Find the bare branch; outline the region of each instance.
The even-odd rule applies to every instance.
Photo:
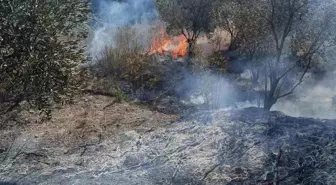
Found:
[[[280,80],[285,77],[288,73],[294,69],[296,65],[295,64],[293,65],[287,69],[284,73],[277,78],[277,80]]]
[[[303,79],[306,74],[308,71],[310,67],[311,62],[311,58],[309,61],[309,62],[306,67],[299,80],[293,87],[290,91],[279,96],[276,97],[279,99],[289,95],[293,93],[298,86],[303,82]]]

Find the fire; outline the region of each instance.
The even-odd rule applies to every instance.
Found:
[[[159,37],[154,37],[152,41],[150,50],[148,51],[148,55],[158,54],[165,55],[171,54],[174,59],[177,59],[178,57],[185,56],[187,55],[187,51],[188,45],[187,41],[183,35],[178,36],[171,38],[168,37],[164,30],[161,30],[160,33],[161,33]]]

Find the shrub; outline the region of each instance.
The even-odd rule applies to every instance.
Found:
[[[79,63],[84,60],[83,50],[79,48],[80,41],[86,37],[87,32],[85,28],[89,14],[89,3],[85,0],[60,0],[56,1],[48,0],[36,0],[18,1],[4,0],[0,2],[0,85],[1,89],[11,96],[12,107],[6,111],[18,105],[21,101],[26,101],[35,107],[41,110],[49,110],[53,103],[61,102],[72,95],[79,87],[79,77],[81,73],[76,69]]]
[[[228,59],[219,51],[215,52],[212,55],[207,58],[208,64],[211,69],[215,69],[221,72],[225,72],[227,70],[228,64]]]
[[[157,61],[155,61],[153,57],[145,54],[146,46],[143,40],[141,40],[140,36],[136,34],[136,28],[128,27],[120,27],[114,37],[115,45],[114,47],[106,47],[102,53],[98,61],[98,65],[99,71],[103,76],[107,76],[112,77],[113,81],[125,81],[131,83],[133,89],[144,88],[149,89],[153,89],[159,84],[160,80],[161,73],[160,68]]]

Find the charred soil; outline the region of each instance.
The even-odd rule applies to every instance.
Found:
[[[124,185],[135,184],[266,184],[276,183],[281,184],[316,184],[320,182],[332,185],[335,181],[336,121],[289,117],[279,112],[266,112],[261,109],[255,108],[227,111],[202,111],[184,116],[160,113],[152,110],[145,106],[125,102],[112,104],[113,98],[102,96],[91,96],[87,95],[80,98],[73,104],[54,110],[52,121],[41,122],[33,112],[26,112],[19,114],[22,119],[21,124],[10,124],[19,120],[19,116],[3,119],[1,133],[0,158],[1,156],[0,180],[20,184],[111,184],[111,183]]]

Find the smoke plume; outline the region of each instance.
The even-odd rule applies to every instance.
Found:
[[[157,16],[157,12],[154,5],[152,0],[96,0],[92,3],[95,18],[95,22],[92,26],[91,36],[89,40],[88,49],[87,51],[89,56],[96,58],[101,54],[105,47],[114,47],[114,36],[118,28],[124,26],[131,26],[137,28],[137,33],[146,36],[145,32],[148,33],[149,26],[148,25],[155,20]],[[142,38],[146,40],[147,38]]]
[[[114,37],[119,27],[130,26],[136,29],[136,34],[145,42],[150,40],[149,31],[153,22],[158,19],[158,14],[154,4],[153,0],[95,0],[92,4],[96,21],[92,25],[92,29],[87,51],[89,56],[93,57],[93,62],[98,59],[105,47],[115,47]],[[188,89],[186,101],[195,104],[206,104],[211,108],[238,108],[252,106],[262,105],[262,95],[258,94],[250,94],[250,92],[244,92],[236,88],[237,84],[227,76],[220,76],[207,73],[192,75],[187,74],[184,81],[179,82],[176,91],[182,93],[183,89]],[[299,116],[325,118],[336,118],[336,91],[334,79],[335,73],[335,66],[326,66],[327,72],[323,79],[315,80],[310,73],[304,83],[298,88],[292,96],[281,99],[271,109],[281,111],[291,116]],[[328,63],[333,65],[336,57],[329,54],[328,59]],[[323,12],[316,10],[316,12]]]

